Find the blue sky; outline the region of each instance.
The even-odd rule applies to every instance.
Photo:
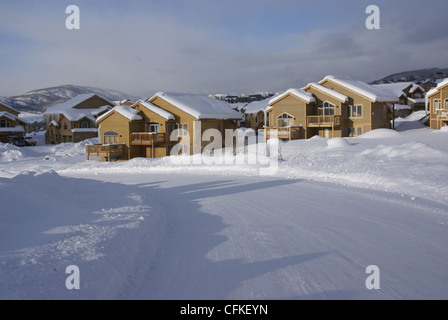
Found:
[[[171,91],[217,93],[235,93],[283,90],[292,87],[299,87],[330,74],[343,75],[369,81],[397,72],[428,67],[447,67],[448,25],[446,0],[331,1],[327,0],[304,1],[232,0],[194,0],[154,1],[134,0],[128,1],[106,0],[84,1],[28,0],[20,1],[0,0],[0,96],[9,96],[35,89],[64,84],[86,85],[114,89],[137,95],[149,95],[156,91]],[[379,5],[381,12],[381,30],[369,30],[365,29],[366,7],[371,4]],[[65,8],[70,4],[78,5],[81,12],[81,30],[67,30]]]

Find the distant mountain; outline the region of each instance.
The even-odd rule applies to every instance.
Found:
[[[129,99],[134,100],[139,99],[137,97],[114,90],[96,88],[92,87],[69,85],[60,86],[30,91],[22,95],[4,98],[0,97],[0,101],[20,111],[35,112],[43,112],[48,108],[54,105],[68,100],[80,94],[87,94],[92,93],[97,94],[110,101],[117,101]]]
[[[403,72],[390,75],[383,78],[379,80],[372,82],[372,84],[376,84],[394,82],[424,81],[428,79],[435,80],[448,77],[448,68],[430,68],[428,69],[423,69]]]

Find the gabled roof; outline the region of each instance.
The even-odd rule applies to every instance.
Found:
[[[106,99],[96,94],[81,94],[65,102],[58,104],[47,109],[44,113],[44,115],[58,114],[62,114],[70,121],[78,121],[85,117],[95,122],[95,117],[99,114],[105,111],[110,109],[113,104]],[[76,109],[77,106],[83,102],[95,96],[104,100],[111,105],[105,105],[97,108],[87,109]]]
[[[169,112],[157,106],[150,102],[142,100],[138,100],[135,105],[139,104],[149,110],[153,112],[167,120],[175,120],[175,116]]]
[[[310,83],[302,90],[306,90],[305,91],[312,87],[323,92],[328,95],[333,97],[345,103],[347,103],[349,102],[349,98],[346,96],[340,93],[325,87],[319,84],[315,83]]]
[[[397,83],[377,84],[372,86],[379,89],[390,92],[390,93],[399,98],[400,97],[407,94],[403,91],[412,86],[413,86],[413,82],[399,82]]]
[[[140,111],[127,106],[115,106],[115,107],[106,113],[101,116],[97,118],[96,122],[98,123],[102,121],[106,118],[113,113],[117,113],[121,115],[131,121],[142,120],[144,120],[142,116],[138,114],[139,112]]]
[[[159,92],[146,101],[153,102],[158,98],[159,98],[167,102],[186,113],[199,120],[213,119],[224,120],[231,119],[238,120],[242,120],[242,114],[232,109],[230,105],[226,102],[211,98],[207,95],[199,94],[171,93]]]
[[[426,96],[429,97],[438,92],[439,90],[440,89],[445,86],[448,85],[448,78],[447,78],[442,81],[438,83],[437,87],[434,88],[429,91],[428,92]]]
[[[269,104],[270,99],[264,99],[266,100],[256,101],[252,102],[246,105],[243,110],[245,114],[256,114],[261,111],[265,111]]]
[[[313,103],[316,101],[312,94],[301,89],[296,89],[292,88],[285,91],[285,92],[274,97],[269,100],[269,105],[271,105],[282,99],[288,95],[293,95],[302,100],[303,100],[308,103]]]
[[[329,81],[333,82],[339,85],[360,95],[365,97],[374,102],[395,102],[398,100],[396,96],[389,91],[380,89],[366,83],[362,81],[356,80],[350,78],[328,75],[318,83],[322,85],[324,82]]]
[[[6,107],[6,108],[11,110],[13,112],[20,114],[20,112],[12,107],[2,102],[0,102],[0,106]]]
[[[3,117],[8,118],[10,120],[22,123],[23,124],[27,124],[27,122],[22,119],[21,119],[13,114],[10,113],[5,111],[1,111],[3,112],[0,112],[0,118]]]

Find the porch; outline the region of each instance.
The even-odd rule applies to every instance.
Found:
[[[340,126],[341,122],[341,116],[338,116],[334,115],[332,116],[307,116],[307,126],[310,127],[335,127]]]
[[[131,145],[140,146],[152,146],[156,144],[163,143],[165,142],[165,133],[131,133]]]
[[[98,144],[96,145],[88,145],[86,146],[87,152],[87,160],[90,160],[90,157],[103,157],[111,161],[112,158],[115,158],[124,155],[125,150],[125,145],[123,144],[118,144],[104,145]]]

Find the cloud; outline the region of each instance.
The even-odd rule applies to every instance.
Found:
[[[81,2],[81,31],[68,31],[65,27],[65,8],[56,7],[52,1],[43,1],[42,7],[29,7],[9,3],[0,5],[0,58],[5,62],[0,65],[0,95],[20,94],[28,90],[63,84],[76,84],[115,89],[137,95],[150,95],[156,91],[213,92],[234,93],[281,90],[319,80],[327,74],[339,74],[370,81],[395,72],[435,66],[446,67],[444,54],[448,45],[444,31],[448,26],[443,11],[426,6],[420,10],[421,16],[415,13],[414,1],[379,2],[382,14],[382,30],[369,31],[364,27],[366,1],[350,2],[316,1],[305,7],[303,1],[170,1],[129,1],[125,3],[109,1]],[[432,22],[440,24],[435,29]],[[444,1],[441,6],[447,8]]]

